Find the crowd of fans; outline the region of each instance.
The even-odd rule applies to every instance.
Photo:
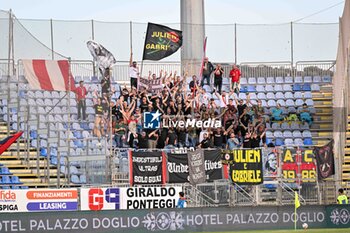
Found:
[[[101,82],[101,95],[95,90],[93,94],[94,98],[95,118],[93,134],[99,138],[104,136],[109,137],[111,132],[117,147],[143,148],[142,149],[187,147],[206,148],[224,148],[228,149],[241,148],[253,148],[265,146],[274,146],[273,143],[266,145],[266,131],[267,123],[285,121],[293,121],[300,120],[312,125],[312,117],[305,104],[303,110],[298,113],[292,112],[284,115],[280,105],[272,109],[267,114],[260,100],[252,102],[248,93],[246,100],[238,99],[241,72],[238,66],[234,65],[229,73],[230,91],[222,90],[224,71],[219,63],[215,67],[205,58],[203,63],[201,79],[194,75],[188,85],[186,78],[187,74],[181,76],[176,73],[169,73],[161,71],[159,75],[149,72],[149,80],[160,80],[163,89],[154,90],[140,87],[138,83],[139,69],[136,62],[132,61],[131,56],[129,72],[131,84],[129,89],[125,86],[119,89],[120,97],[112,99],[112,93],[116,91],[111,88],[110,73],[108,68]],[[205,121],[209,119],[221,121],[222,127],[203,128],[189,127],[163,127],[163,121],[184,121],[188,119],[193,119]],[[82,81],[76,90],[79,120],[86,120],[86,105],[85,100],[87,91]],[[161,112],[161,126],[157,129],[148,129],[144,128],[143,112]],[[214,82],[210,82],[213,75]],[[206,90],[213,90],[209,94]],[[206,85],[212,87],[207,89]]]

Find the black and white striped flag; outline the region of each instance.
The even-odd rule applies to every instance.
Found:
[[[105,75],[105,71],[109,68],[116,63],[116,60],[111,52],[110,52],[105,48],[101,45],[93,41],[88,41],[87,44],[87,46],[90,52],[94,59],[94,61],[96,61],[99,67],[99,69],[103,77]]]

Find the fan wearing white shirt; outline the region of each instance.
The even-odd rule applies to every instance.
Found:
[[[137,89],[138,83],[139,72],[139,68],[137,66],[137,62],[135,61],[133,61],[133,53],[131,53],[129,65],[129,75],[131,83],[131,88],[133,88],[133,87]]]

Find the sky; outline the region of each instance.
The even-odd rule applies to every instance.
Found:
[[[118,22],[145,22],[150,21],[162,23],[176,23],[180,22],[180,0],[0,0],[0,9],[5,10],[12,9],[17,18],[36,19],[79,20],[94,20]],[[204,0],[205,4],[205,19],[207,24],[229,24],[233,23],[248,24],[275,24],[289,22],[312,14],[335,4],[342,2],[341,0]],[[344,3],[336,6],[331,9],[301,21],[306,23],[313,22],[337,22],[342,12]]]

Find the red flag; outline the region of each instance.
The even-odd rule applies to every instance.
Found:
[[[17,132],[17,133],[11,136],[7,137],[4,139],[0,141],[0,155],[10,147],[23,133],[24,132]]]
[[[28,81],[32,89],[40,90],[40,89],[44,90],[53,91],[62,91],[73,90],[75,89],[74,80],[69,68],[69,64],[67,60],[22,60],[25,72],[25,77]],[[69,85],[69,78],[70,80],[70,88]]]

